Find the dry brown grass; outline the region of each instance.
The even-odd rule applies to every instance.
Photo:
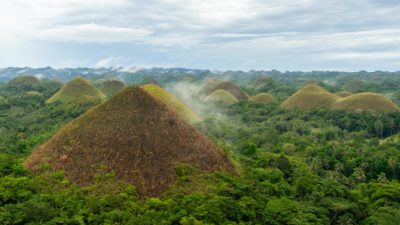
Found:
[[[203,134],[187,122],[167,105],[140,88],[129,87],[125,89],[105,103],[93,108],[78,118],[69,123],[61,129],[48,141],[34,150],[24,163],[24,167],[36,173],[40,173],[42,163],[49,163],[54,170],[63,170],[70,181],[83,185],[92,184],[96,173],[114,171],[118,179],[134,184],[141,198],[158,195],[169,188],[176,180],[174,168],[178,164],[187,163],[195,166],[205,171],[213,171],[226,170],[234,172],[234,168],[227,156],[222,153],[218,147]]]

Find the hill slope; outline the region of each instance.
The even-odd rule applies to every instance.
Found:
[[[273,103],[277,102],[277,99],[272,95],[268,93],[260,93],[256,95],[249,98],[250,103],[251,102],[263,104]]]
[[[363,93],[355,94],[345,98],[339,99],[333,104],[333,108],[336,109],[354,110],[361,111],[365,110],[370,111],[377,111],[396,112],[400,111],[399,107],[393,102],[389,99],[382,95],[374,93],[367,92]]]
[[[224,90],[232,94],[236,99],[240,101],[244,101],[248,100],[249,96],[242,90],[237,86],[236,85],[229,81],[218,82],[213,88],[210,89],[208,93],[211,93],[217,90]]]
[[[160,100],[173,109],[188,121],[194,123],[192,122],[196,122],[200,121],[200,117],[194,112],[185,104],[182,102],[176,97],[159,86],[157,85],[151,84],[147,84],[140,87],[144,90]]]
[[[344,98],[349,96],[353,94],[353,93],[346,91],[341,91],[334,93],[340,97]]]
[[[158,195],[167,189],[176,180],[174,167],[178,164],[187,163],[197,166],[203,170],[208,171],[226,170],[233,171],[234,169],[227,157],[223,156],[217,146],[198,130],[186,122],[174,111],[161,101],[142,89],[131,87],[124,90],[106,102],[90,110],[80,117],[67,124],[48,141],[34,150],[24,163],[24,167],[34,172],[40,172],[40,166],[47,161],[55,170],[64,170],[67,178],[73,182],[83,185],[92,183],[95,175],[101,172],[107,172],[114,171],[118,179],[134,184],[141,197],[154,196]]]
[[[230,93],[224,90],[217,90],[213,92],[203,100],[207,103],[226,105],[230,105],[234,104],[239,101]]]
[[[318,108],[323,108],[327,109],[331,108],[332,104],[340,97],[336,95],[329,92],[318,85],[314,83],[306,85],[291,96],[282,103],[281,106],[286,109],[293,109],[308,110]]]
[[[88,98],[100,101],[105,101],[106,97],[102,92],[97,89],[87,80],[81,77],[76,77],[64,86],[56,93],[50,98],[45,102],[47,103],[51,103],[59,101],[63,103],[67,103],[71,102],[80,101],[84,98]]]
[[[114,80],[107,80],[101,83],[100,88],[100,89],[107,97],[111,97],[116,94],[123,89],[125,85],[124,84],[122,81],[113,79]]]

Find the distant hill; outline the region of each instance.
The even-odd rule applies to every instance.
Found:
[[[308,110],[318,108],[322,108],[327,109],[331,108],[332,104],[340,97],[336,95],[329,92],[318,85],[314,83],[306,85],[291,96],[282,103],[281,106],[286,109],[293,109]]]
[[[219,105],[230,105],[234,104],[239,101],[230,93],[224,90],[217,90],[213,92],[204,99],[204,102]]]
[[[119,80],[113,79],[111,80],[107,80],[103,81],[100,85],[100,89],[107,97],[111,97],[116,94],[124,88],[125,86],[123,82]]]
[[[211,93],[217,90],[224,90],[232,94],[236,99],[240,101],[244,101],[248,100],[249,96],[246,93],[233,83],[229,81],[221,81],[223,82],[218,82],[214,87],[209,89],[209,93]]]
[[[339,99],[333,104],[333,109],[340,109],[360,111],[377,111],[396,112],[400,111],[399,107],[393,102],[389,99],[382,95],[374,93],[367,92],[365,93],[361,93],[352,95],[345,98]]]
[[[180,115],[188,121],[194,123],[192,122],[196,122],[200,121],[200,117],[194,112],[185,104],[182,102],[176,97],[159,86],[157,85],[151,84],[147,84],[140,87],[144,90],[160,100],[177,112]]]
[[[260,93],[256,95],[249,98],[250,103],[251,102],[263,104],[274,103],[278,102],[277,101],[277,99],[272,95],[268,93]]]
[[[353,93],[346,91],[341,91],[334,93],[340,97],[347,97],[353,94]]]
[[[225,170],[234,172],[234,167],[226,156],[222,154],[218,147],[203,134],[184,120],[179,115],[160,99],[151,94],[143,88],[129,87],[124,90],[103,104],[91,109],[59,130],[51,139],[34,150],[24,163],[24,167],[36,173],[40,173],[42,163],[48,163],[52,170],[62,170],[70,181],[84,186],[93,183],[96,175],[113,171],[120,180],[134,184],[140,197],[157,196],[170,187],[176,180],[175,167],[181,164],[189,164],[206,171],[216,171]]]
[[[9,82],[10,85],[19,85],[24,86],[33,87],[33,88],[41,85],[41,81],[37,78],[34,76],[18,76]]]
[[[64,86],[50,98],[45,102],[48,103],[58,102],[67,103],[76,102],[81,101],[85,99],[89,99],[94,100],[103,101],[107,98],[103,93],[94,87],[89,81],[81,77],[76,77]]]
[[[224,81],[217,79],[207,79],[204,83],[202,89],[204,93],[209,94],[214,91],[216,86],[220,83]]]

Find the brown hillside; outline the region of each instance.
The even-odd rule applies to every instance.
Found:
[[[374,93],[367,92],[365,93],[361,93],[352,95],[348,97],[339,99],[333,104],[333,109],[339,109],[359,111],[377,111],[396,112],[400,111],[399,107],[393,102],[389,99],[382,95]]]
[[[268,93],[260,93],[256,95],[249,98],[249,101],[252,102],[261,104],[276,103],[277,101],[277,99],[272,95]]]
[[[334,93],[340,97],[344,98],[349,96],[353,94],[353,93],[346,91],[341,91]]]
[[[231,82],[229,81],[222,81],[224,82],[219,82],[216,86],[209,91],[209,93],[211,93],[217,90],[224,90],[230,93],[237,99],[240,101],[244,101],[248,100],[249,96],[242,90],[237,86]]]
[[[86,185],[92,183],[95,175],[100,171],[114,171],[119,179],[134,184],[141,198],[158,195],[167,189],[176,180],[174,168],[176,164],[187,163],[197,166],[206,171],[215,171],[222,170],[235,171],[228,158],[221,153],[217,146],[198,130],[189,124],[173,110],[161,101],[140,88],[131,87],[125,89],[108,101],[90,110],[64,127],[48,141],[34,150],[24,163],[24,167],[34,172],[40,172],[40,166],[47,161],[55,170],[64,170],[68,179],[81,185]]]
[[[332,104],[340,97],[336,95],[331,93],[314,83],[306,85],[291,96],[282,103],[281,106],[286,109],[293,109],[308,110],[318,108],[322,108],[327,109],[331,108]]]

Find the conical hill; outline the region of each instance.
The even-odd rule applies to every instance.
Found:
[[[59,101],[60,102],[65,103],[78,102],[82,100],[82,98],[86,98],[90,97],[90,99],[93,99],[99,101],[104,101],[106,98],[106,96],[87,80],[81,77],[76,77],[64,86],[50,98],[45,102],[47,103],[51,103]]]
[[[224,90],[217,90],[213,92],[208,96],[204,99],[204,102],[213,104],[218,105],[232,105],[238,102],[238,100],[230,93]]]
[[[294,109],[307,110],[319,108],[330,109],[332,105],[336,100],[340,98],[340,97],[324,89],[318,85],[313,83],[306,85],[291,96],[282,103],[281,106],[286,109]]]
[[[386,97],[380,94],[373,93],[369,92],[354,94],[345,98],[338,99],[333,105],[333,109],[351,110],[356,111],[362,111],[367,110],[365,111],[384,112],[399,112],[400,108],[396,104]]]
[[[233,83],[229,81],[222,81],[224,82],[220,82],[213,87],[213,88],[209,90],[209,93],[211,93],[217,90],[224,90],[232,94],[236,99],[240,101],[244,101],[248,100],[249,97],[247,93],[246,93],[241,89]]]
[[[36,173],[40,172],[42,163],[48,163],[53,170],[62,170],[70,181],[83,185],[92,183],[96,175],[101,171],[114,171],[118,179],[134,184],[140,197],[156,196],[166,190],[176,181],[175,166],[181,164],[191,164],[205,171],[218,171],[222,170],[235,171],[228,158],[220,152],[219,148],[203,134],[187,122],[174,110],[157,98],[140,88],[136,87],[130,87],[125,89],[105,103],[91,109],[81,116],[67,124],[61,129],[49,140],[34,150],[24,163],[24,167]]]
[[[272,95],[268,93],[260,93],[256,95],[249,98],[249,101],[252,102],[261,104],[276,103],[277,101],[277,99]]]

